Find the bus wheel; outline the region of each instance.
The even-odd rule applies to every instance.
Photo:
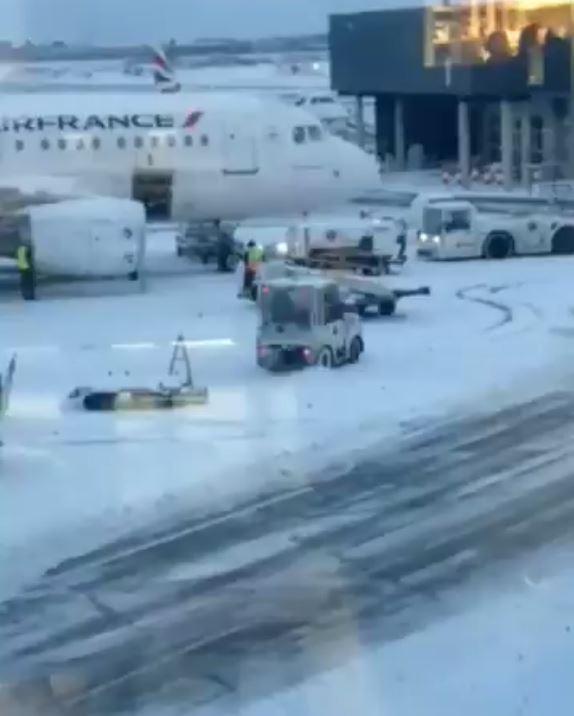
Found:
[[[561,255],[574,254],[574,227],[568,226],[563,226],[555,233],[552,239],[552,253],[554,254]]]
[[[486,238],[484,250],[484,257],[490,259],[505,259],[512,255],[514,247],[513,243],[513,239],[511,235],[505,232],[494,232]]]

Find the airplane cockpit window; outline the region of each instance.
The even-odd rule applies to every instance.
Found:
[[[43,140],[42,138],[40,145],[42,150],[46,151],[50,149],[50,144],[49,140],[44,138]]]
[[[316,125],[311,125],[307,127],[308,136],[311,141],[321,141],[323,137],[323,133],[321,128]]]
[[[17,152],[19,152],[23,151],[25,146],[23,140],[16,140],[15,144],[15,148]]]
[[[208,135],[203,134],[201,137],[200,144],[201,142],[201,146],[205,147],[208,146],[209,143],[209,139]]]
[[[64,150],[66,150],[67,146],[67,142],[66,140],[61,138],[61,139],[58,140],[58,148],[63,151]]]
[[[188,134],[189,135],[185,135],[184,140],[184,145],[187,147],[192,147],[193,145],[193,138],[192,136]]]
[[[126,139],[123,137],[119,137],[117,141],[117,145],[119,149],[125,149],[126,147]]]
[[[306,140],[306,136],[305,127],[301,126],[296,126],[293,130],[293,139],[296,144],[303,144]]]
[[[136,149],[140,149],[144,146],[144,142],[142,137],[138,136],[136,136],[134,140],[134,145]]]

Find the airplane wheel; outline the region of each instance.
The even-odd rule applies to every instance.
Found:
[[[139,273],[138,271],[134,271],[128,274],[128,280],[134,282],[139,280]]]

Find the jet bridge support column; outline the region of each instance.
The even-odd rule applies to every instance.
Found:
[[[403,101],[400,97],[396,97],[394,104],[394,137],[395,159],[395,169],[398,171],[404,171],[405,165],[405,141],[404,122]]]
[[[500,105],[501,149],[501,158],[503,181],[504,188],[508,190],[511,189],[513,181],[513,121],[512,104],[507,100],[502,100]]]
[[[521,143],[520,155],[521,157],[521,183],[523,188],[529,189],[531,184],[530,168],[531,162],[531,148],[532,144],[531,119],[530,106],[528,102],[525,102],[522,108],[520,125]]]
[[[459,100],[458,105],[458,161],[461,178],[461,184],[466,187],[469,185],[470,175],[470,138],[469,109],[468,102],[464,100]]]
[[[365,132],[364,109],[363,97],[359,95],[355,97],[355,120],[356,138],[356,142],[359,147],[364,148],[365,144]]]

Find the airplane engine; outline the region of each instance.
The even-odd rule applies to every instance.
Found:
[[[39,274],[67,277],[91,277],[136,276],[145,252],[145,212],[142,203],[129,200],[93,197],[27,207],[23,214],[22,231],[32,243],[36,268]]]

